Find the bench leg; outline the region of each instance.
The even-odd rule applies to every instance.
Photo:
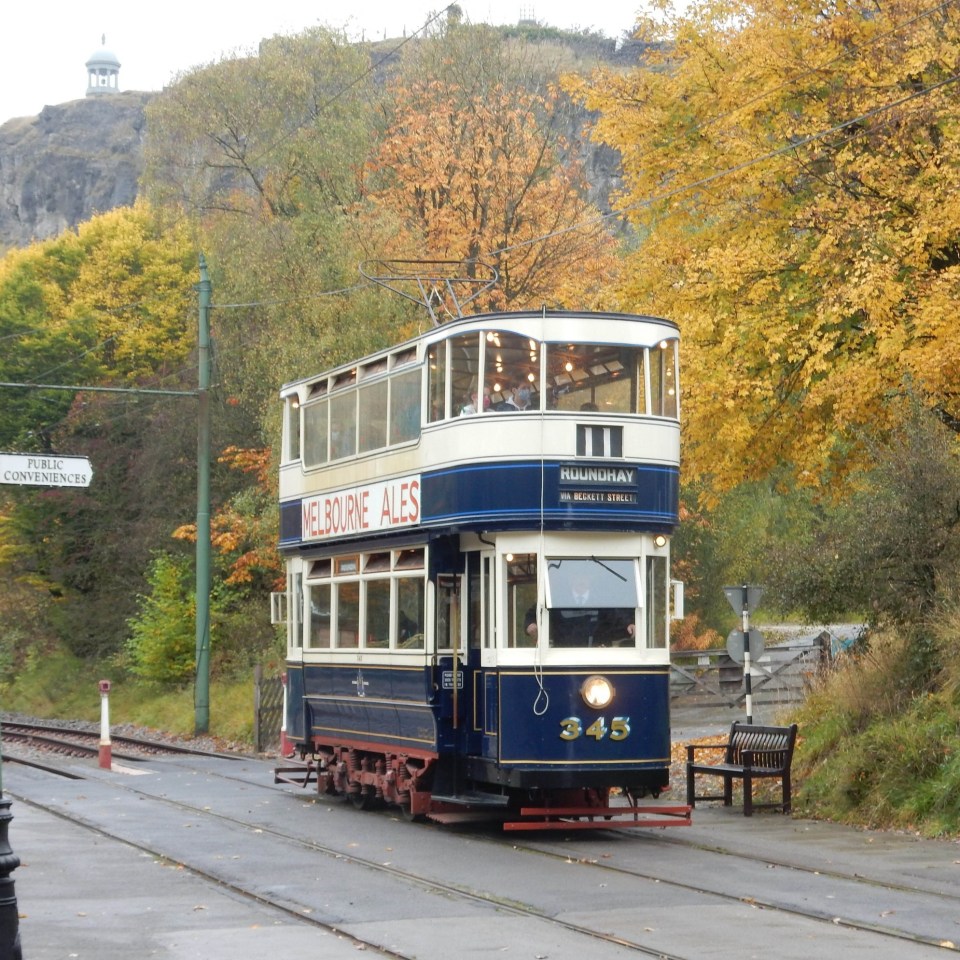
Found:
[[[745,771],[743,779],[743,811],[745,816],[752,816],[753,812],[752,787],[752,776],[749,771]]]
[[[687,803],[691,808],[695,808],[695,777],[692,766],[688,762],[686,770],[686,793]]]
[[[786,814],[790,813],[791,809],[791,782],[790,771],[787,770],[782,779],[783,812]]]
[[[727,775],[723,775],[723,806],[732,806],[732,798],[733,780],[732,776]]]

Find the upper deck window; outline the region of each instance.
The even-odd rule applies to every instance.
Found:
[[[678,397],[676,340],[664,340],[657,347],[650,350],[651,413],[660,416],[676,418],[678,414]]]
[[[643,414],[676,418],[678,414],[676,340],[669,340],[650,348],[626,345],[579,342],[541,342],[510,331],[490,330],[459,334],[431,346],[429,353],[430,422],[457,416],[500,412],[552,410],[606,414]]]
[[[547,345],[547,380],[550,406],[559,410],[606,413],[642,413],[646,411],[643,348],[611,345],[560,343]]]
[[[301,455],[300,412],[299,396],[294,395],[286,398],[285,451],[284,461],[299,460]]]

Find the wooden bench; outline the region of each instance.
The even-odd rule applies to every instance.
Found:
[[[762,726],[736,721],[732,723],[727,742],[719,744],[688,744],[686,767],[687,803],[693,808],[697,799],[706,800],[722,799],[726,807],[732,805],[732,786],[734,778],[743,780],[744,816],[751,816],[755,807],[766,806],[780,807],[785,814],[791,811],[791,766],[798,725],[782,726]],[[752,794],[754,780],[769,778],[780,779],[782,786],[782,803],[754,804]],[[697,774],[722,777],[723,781],[723,794],[695,795],[695,778]],[[705,751],[723,752],[722,761],[711,763],[697,760],[697,754]]]

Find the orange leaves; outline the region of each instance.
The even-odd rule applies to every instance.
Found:
[[[253,449],[228,446],[217,459],[237,471],[252,475],[255,485],[243,489],[211,516],[211,545],[227,564],[226,585],[252,584],[261,576],[271,583],[281,575],[282,567],[277,549],[277,521],[273,482],[270,473],[270,449]],[[181,525],[171,534],[175,539],[196,542],[196,524]]]
[[[450,56],[426,70],[419,61],[394,79],[390,89],[394,105],[388,128],[366,169],[367,195],[378,215],[390,210],[403,226],[394,241],[398,257],[415,248],[421,258],[480,260],[499,269],[500,288],[476,309],[531,306],[550,301],[578,305],[591,301],[613,273],[612,243],[584,197],[582,174],[571,159],[560,160],[567,146],[559,131],[564,109],[559,93],[518,81],[519,66],[482,31],[442,38]]]

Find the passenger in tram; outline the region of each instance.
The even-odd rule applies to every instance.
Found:
[[[470,395],[470,400],[461,408],[460,415],[471,415],[479,411],[478,398],[478,394],[475,389]],[[483,410],[490,409],[491,403],[490,389],[485,386],[483,400]]]
[[[496,409],[499,411],[519,411],[531,409],[532,393],[530,383],[527,379],[520,379],[515,386],[512,387],[510,394],[503,402],[497,404]]]

